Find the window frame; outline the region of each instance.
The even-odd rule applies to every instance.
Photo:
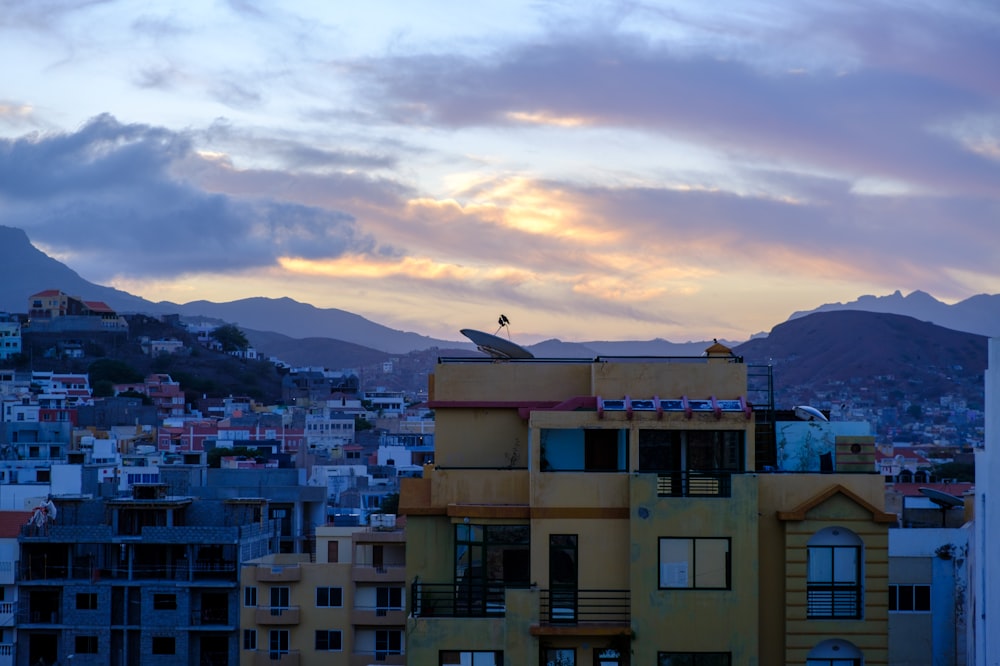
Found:
[[[577,651],[575,647],[543,647],[541,650],[540,666],[577,666]],[[568,653],[569,661],[564,660],[558,653]]]
[[[461,666],[463,663],[462,658],[467,655],[472,666],[483,666],[476,657],[479,656],[491,655],[494,657],[493,662],[493,666],[502,666],[504,662],[502,650],[495,651],[489,650],[439,650],[439,657],[438,666]],[[447,655],[453,659],[458,657],[459,661],[445,661]]]
[[[932,612],[931,584],[889,584],[889,593],[888,611],[894,613],[919,614]],[[909,595],[909,608],[902,607],[906,604],[901,603],[904,589]]]
[[[318,652],[341,652],[343,649],[343,638],[341,630],[331,629],[315,630],[314,637],[314,650]],[[336,635],[336,647],[331,647],[331,637]],[[321,647],[321,643],[325,643],[326,647]],[[321,636],[323,639],[321,642]]]
[[[258,588],[255,586],[248,586],[244,588],[243,601],[243,606],[247,608],[256,608],[258,605]]]
[[[343,588],[338,586],[317,586],[315,589],[315,606],[318,608],[343,608]],[[332,603],[331,594],[333,590],[337,590],[337,599],[338,603]],[[321,603],[323,599],[325,595],[325,603]]]
[[[863,545],[849,544],[832,544],[820,543],[807,546],[807,619],[859,620],[863,618],[864,594],[863,565],[864,550]],[[854,580],[839,580],[838,555],[843,553],[853,553],[854,563],[852,569]],[[821,555],[829,561],[829,579],[824,578],[820,579],[814,578],[817,567],[812,562]],[[822,610],[828,606],[828,610]]]
[[[290,653],[290,631],[287,629],[270,629],[268,633],[268,651],[270,659],[280,659],[281,656]]]
[[[177,600],[177,595],[174,593],[153,593],[152,598],[152,609],[158,611],[172,611],[177,610],[178,605]]]
[[[257,647],[257,629],[243,629],[242,636],[242,649],[248,651],[256,651]]]
[[[732,590],[732,537],[682,536],[660,536],[658,540],[658,589],[673,591],[681,590],[702,591],[725,591]],[[723,586],[698,585],[698,542],[715,542],[725,542],[725,582]],[[665,584],[664,567],[663,552],[664,542],[668,541],[685,541],[690,542],[690,559],[688,563],[689,569],[686,573],[686,579],[690,582],[686,586]]]

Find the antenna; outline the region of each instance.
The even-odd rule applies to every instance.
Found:
[[[498,332],[505,327],[507,328],[508,341],[510,339],[509,320],[506,315],[501,313],[499,316],[498,321],[499,326],[495,333],[500,333]]]
[[[472,329],[461,329],[460,332],[476,345],[477,349],[497,360],[526,359],[534,358],[533,354],[515,343],[495,335]]]

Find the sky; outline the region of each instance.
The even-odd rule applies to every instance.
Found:
[[[803,310],[859,297],[922,290],[948,303],[1000,290],[1000,8],[996,0],[554,2],[399,0],[360,3],[283,0],[0,0],[0,224],[24,229],[35,245],[90,280],[157,301],[228,300],[265,295],[347,310],[394,328],[457,341],[461,327],[494,332],[502,312],[513,340],[745,340]]]

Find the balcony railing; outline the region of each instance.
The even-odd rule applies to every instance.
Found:
[[[861,586],[857,584],[825,584],[809,583],[807,587],[807,617],[811,619],[860,619],[862,615],[862,599]]]
[[[416,582],[411,585],[412,613],[415,617],[503,617],[505,613],[505,587],[501,584],[489,585],[470,583],[430,583]]]
[[[662,497],[731,497],[731,471],[715,470],[689,470],[687,471],[659,471],[657,478],[657,496]]]
[[[572,625],[590,623],[613,624],[630,624],[630,590],[558,589],[540,590],[540,623],[549,625],[568,624]]]
[[[300,662],[300,655],[298,650],[268,650],[258,650],[254,653],[253,666],[299,666]]]
[[[18,625],[33,624],[60,624],[61,622],[59,610],[33,610],[29,608],[18,608],[17,619]]]
[[[300,623],[300,609],[298,606],[282,607],[270,607],[258,606],[255,611],[255,622],[259,625],[291,625]]]
[[[16,602],[0,602],[0,627],[8,627],[13,625],[17,609]]]

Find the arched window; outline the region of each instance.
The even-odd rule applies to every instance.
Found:
[[[808,541],[807,590],[807,617],[811,619],[858,619],[862,617],[863,581],[862,576],[863,542],[853,531],[835,525],[821,530]]]
[[[863,666],[864,662],[863,656],[859,649],[848,641],[837,639],[830,639],[820,643],[811,650],[807,656],[806,666]]]

